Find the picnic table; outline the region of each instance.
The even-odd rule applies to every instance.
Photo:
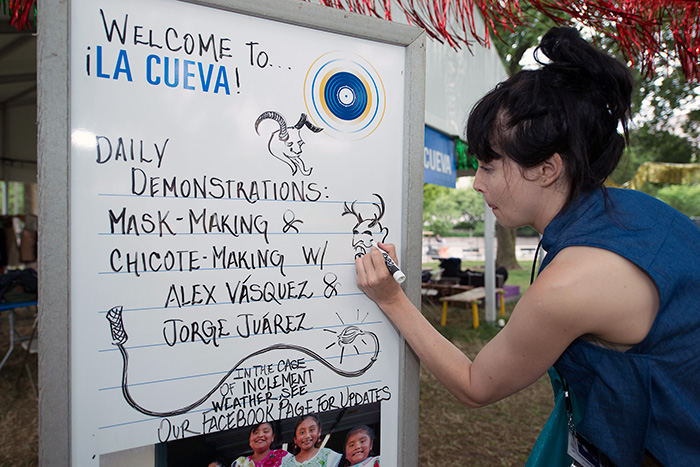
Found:
[[[429,311],[434,315],[440,315],[440,299],[446,296],[453,295],[464,291],[471,290],[474,286],[461,285],[458,278],[447,278],[446,280],[423,282],[421,288],[422,303],[423,307]]]
[[[477,287],[451,295],[444,296],[439,299],[443,302],[441,324],[444,327],[446,324],[448,303],[466,303],[468,307],[471,304],[473,315],[473,328],[477,330],[479,326],[478,305],[478,301],[484,299],[486,295],[486,291],[484,287]],[[496,287],[495,292],[500,299],[500,307],[501,315],[505,316],[505,310],[504,289]]]
[[[422,296],[428,298],[435,298],[439,299],[446,296],[452,295],[469,290],[473,289],[475,286],[464,285],[454,282],[428,282],[422,283],[421,290]]]

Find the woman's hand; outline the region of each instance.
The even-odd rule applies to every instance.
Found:
[[[357,281],[358,286],[367,296],[384,309],[384,305],[392,303],[398,299],[403,295],[403,291],[400,286],[395,280],[387,268],[383,254],[379,249],[373,247],[369,252],[362,257],[356,259]],[[391,258],[398,264],[395,247],[393,244],[378,243],[378,246],[388,253]]]

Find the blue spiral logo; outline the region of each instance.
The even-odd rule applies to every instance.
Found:
[[[385,99],[383,83],[375,69],[364,59],[353,54],[342,52],[332,52],[319,57],[310,67],[305,79],[305,102],[309,116],[319,126],[323,127],[327,134],[343,139],[362,139],[372,133],[379,125],[383,119],[385,107]]]
[[[355,120],[364,114],[368,104],[367,91],[364,87],[362,82],[358,77],[351,73],[347,72],[338,72],[330,77],[327,82],[324,91],[324,100],[330,112],[337,117],[343,120],[348,121]]]

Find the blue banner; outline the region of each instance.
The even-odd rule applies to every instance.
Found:
[[[456,180],[455,143],[453,139],[433,129],[425,126],[424,161],[424,182],[432,184],[455,188]]]

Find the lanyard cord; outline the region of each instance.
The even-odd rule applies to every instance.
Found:
[[[542,239],[540,237],[540,239],[537,246],[533,260],[533,263],[531,272],[530,285],[534,282],[536,267],[539,254],[542,243]]]

